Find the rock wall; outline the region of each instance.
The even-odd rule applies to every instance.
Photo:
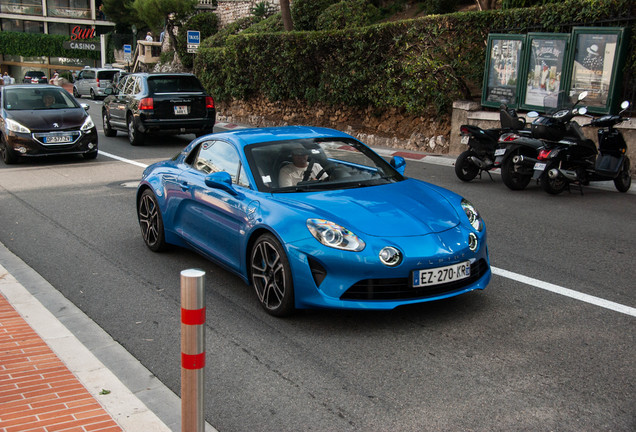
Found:
[[[291,125],[306,125],[328,127],[343,131],[359,139],[366,144],[374,147],[395,148],[442,154],[449,153],[450,118],[434,119],[428,116],[412,116],[395,109],[379,110],[371,108],[364,109],[340,106],[332,106],[321,104],[313,104],[309,106],[299,101],[271,102],[264,98],[255,98],[248,101],[234,100],[230,102],[217,102],[217,121],[250,125],[256,127]]]
[[[217,7],[215,12],[219,18],[219,23],[221,27],[223,27],[239,19],[250,15],[250,9],[264,0],[218,0]],[[278,9],[280,9],[280,5],[279,0],[265,0]]]

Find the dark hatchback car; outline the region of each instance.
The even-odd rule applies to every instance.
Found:
[[[88,106],[81,106],[74,97],[61,87],[50,85],[24,85],[0,86],[0,153],[5,164],[14,164],[22,157],[36,157],[58,155],[81,155],[87,159],[94,159],[98,154],[98,139],[96,127],[87,112]]]
[[[32,84],[47,84],[48,80],[44,72],[40,71],[27,71],[23,79],[23,83]]]
[[[107,96],[103,103],[102,114],[104,134],[108,137],[116,136],[117,130],[126,131],[131,145],[142,145],[147,135],[156,133],[175,134],[184,134],[193,133],[199,136],[212,132],[215,123],[216,113],[213,98],[206,93],[199,80],[193,74],[160,74],[134,73],[124,77],[116,89],[106,89]]]

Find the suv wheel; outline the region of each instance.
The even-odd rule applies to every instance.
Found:
[[[133,116],[129,113],[127,120],[128,131],[128,135],[129,141],[131,145],[136,146],[143,145],[145,138],[144,134],[136,129],[134,125],[134,121]]]
[[[74,85],[73,90],[73,96],[76,98],[80,98],[81,96],[76,87]]]
[[[115,137],[117,133],[117,131],[111,128],[107,112],[106,110],[103,110],[102,117],[103,123],[103,127],[104,135],[107,137]]]
[[[90,96],[92,100],[96,100],[96,96],[93,89],[91,88],[90,92]]]

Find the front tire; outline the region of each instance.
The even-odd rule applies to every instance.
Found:
[[[626,156],[622,165],[621,170],[618,175],[614,180],[615,188],[620,192],[626,192],[630,189],[631,185],[630,160]]]
[[[96,151],[93,151],[86,153],[83,154],[83,158],[86,160],[92,160],[97,158],[98,154],[98,150],[94,150]]]
[[[95,93],[93,89],[91,89],[90,92],[90,97],[93,101],[97,99]]]
[[[0,151],[2,154],[2,158],[4,163],[8,165],[16,164],[18,161],[18,157],[14,151],[10,149],[6,143],[2,143],[0,147]]]
[[[73,96],[76,98],[80,98],[81,96],[76,87],[74,85],[73,90]]]
[[[250,262],[250,278],[262,307],[271,315],[280,317],[290,315],[294,310],[294,292],[290,266],[283,248],[277,239],[271,234],[263,234],[256,242],[252,248]]]
[[[476,153],[471,150],[466,150],[457,157],[455,164],[455,172],[458,178],[463,181],[468,182],[474,179],[479,173],[479,169],[469,158],[473,156],[477,156]]]
[[[544,191],[548,193],[553,195],[557,195],[564,191],[568,185],[568,182],[563,175],[559,174],[554,178],[550,178],[548,174],[550,170],[554,169],[558,166],[555,162],[547,165],[544,171],[539,180],[541,186]]]
[[[502,181],[509,189],[514,190],[522,190],[526,188],[532,178],[532,174],[526,174],[515,171],[515,165],[512,160],[512,155],[505,159],[502,165],[501,169]]]
[[[145,141],[145,137],[143,133],[138,131],[137,130],[134,125],[134,120],[132,115],[129,115],[127,120],[128,134],[129,141],[132,146],[138,146],[143,145],[144,141]]]
[[[152,190],[146,189],[142,194],[137,207],[137,213],[143,239],[148,248],[155,252],[160,252],[165,250],[169,247],[165,240],[165,234],[161,211],[159,207],[158,202]]]
[[[102,115],[103,123],[103,127],[104,135],[107,137],[114,137],[117,135],[117,131],[111,128],[107,113],[105,110]]]

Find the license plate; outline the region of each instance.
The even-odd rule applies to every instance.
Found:
[[[496,149],[494,155],[496,156],[500,156],[505,154],[506,150],[507,149],[504,148],[500,149]]]
[[[467,278],[470,276],[470,261],[466,261],[461,263],[430,269],[414,271],[412,281],[413,287],[431,286],[455,281]]]
[[[534,170],[540,171],[544,171],[547,165],[548,164],[544,163],[536,162],[534,166]]]
[[[470,136],[466,135],[465,135],[461,137],[461,144],[467,145],[469,142]]]
[[[174,109],[175,115],[187,115],[188,113],[188,106],[174,106]]]
[[[72,137],[68,135],[57,135],[53,136],[50,136],[44,137],[44,143],[50,144],[59,143],[69,143],[72,141]]]

